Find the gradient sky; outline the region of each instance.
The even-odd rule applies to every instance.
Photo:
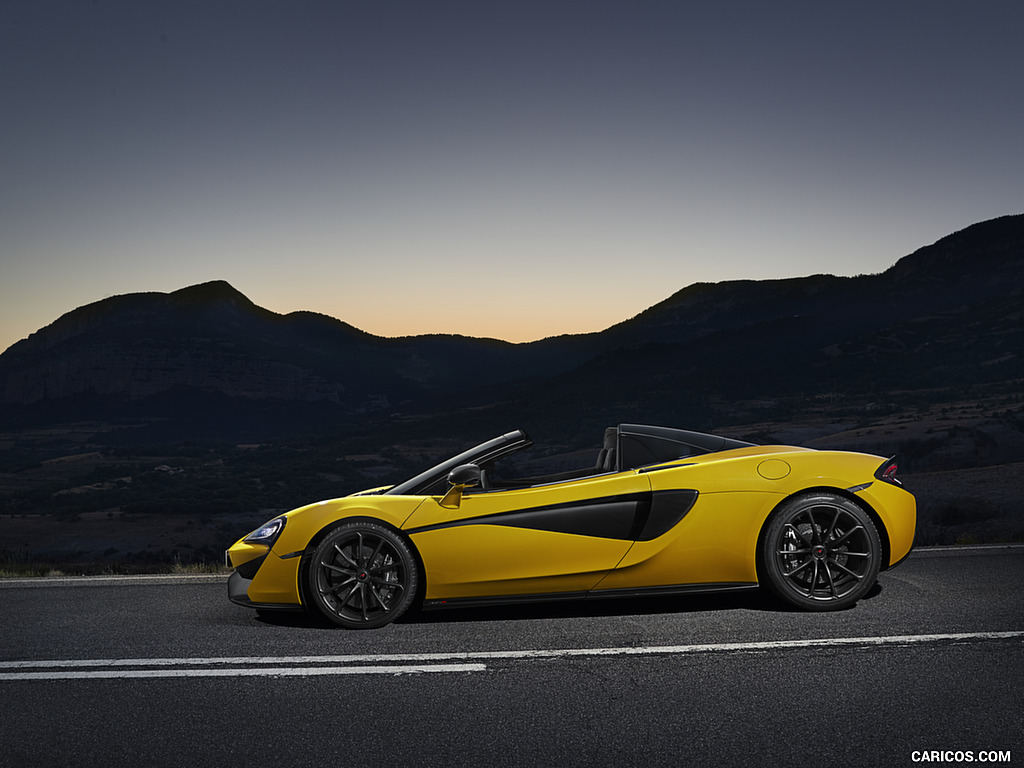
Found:
[[[80,305],[125,292],[171,290],[214,279],[227,280],[257,303],[280,313],[303,309],[329,314],[377,335],[457,333],[522,341],[563,333],[602,330],[694,282],[880,272],[911,251],[978,221],[1024,211],[1024,3],[1014,1],[742,2],[347,0],[176,0],[172,2],[11,0],[0,9],[0,350]]]

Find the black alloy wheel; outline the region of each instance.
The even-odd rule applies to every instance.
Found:
[[[373,522],[351,522],[335,528],[321,541],[310,560],[308,572],[309,595],[313,604],[330,620],[345,628],[370,629],[386,625],[403,614],[413,601],[417,589],[418,575],[414,557],[407,543],[392,530]]]
[[[786,502],[773,514],[763,539],[759,565],[770,589],[789,604],[805,610],[818,611],[839,610],[853,606],[875,583],[880,566],[881,546],[877,529],[868,514],[853,501],[835,494],[821,493],[794,498]]]

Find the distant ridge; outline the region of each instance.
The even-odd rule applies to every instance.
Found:
[[[211,309],[217,306],[228,306],[250,308],[255,311],[263,311],[226,281],[213,281],[207,283],[191,286],[168,293],[149,292],[118,295],[82,306],[63,315],[54,322],[12,346],[8,351],[15,356],[22,354],[32,354],[40,349],[49,349],[71,338],[87,333],[112,321],[119,323],[141,321],[168,307],[187,307]]]
[[[1003,295],[1024,288],[1024,213],[976,224],[954,233],[903,258],[881,274],[849,278],[823,275],[777,280],[740,280],[717,283],[699,283],[686,287],[628,321],[608,329],[629,337],[667,341],[684,341],[716,331],[793,316],[849,319],[862,317],[871,324],[901,320],[926,309]]]
[[[471,408],[460,419],[528,417],[569,421],[642,410],[647,421],[707,420],[708,398],[786,397],[828,392],[971,384],[1024,378],[1024,217],[1023,213],[973,225],[909,254],[881,274],[844,277],[817,275],[794,279],[692,284],[641,313],[600,333],[556,337],[526,344],[441,335],[387,339],[373,336],[336,319],[308,312],[281,315],[259,307],[225,281],[213,281],[167,293],[139,293],[112,297],[72,310],[0,355],[0,425],[96,418],[192,419],[214,427],[228,411],[251,427],[277,409],[291,420],[300,406],[306,424],[338,419],[350,423],[401,415]]]

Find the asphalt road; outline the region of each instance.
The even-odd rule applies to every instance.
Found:
[[[268,620],[227,602],[224,577],[0,581],[0,766],[517,766],[521,765],[882,766],[1024,762],[1024,604],[1020,596],[1024,546],[992,549],[922,550],[880,580],[880,588],[848,612],[808,615],[780,609],[756,593],[439,612],[413,615],[380,631],[344,631],[296,613]]]

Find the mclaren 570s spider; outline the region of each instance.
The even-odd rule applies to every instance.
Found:
[[[313,609],[344,628],[376,628],[395,620],[413,605],[429,608],[562,599],[641,596],[764,587],[790,606],[815,612],[851,607],[872,588],[880,571],[893,567],[909,554],[915,533],[916,499],[900,485],[894,460],[860,453],[747,443],[730,438],[656,426],[623,424],[606,429],[602,447],[580,468],[534,475],[522,452],[533,444],[521,429],[488,440],[396,485],[314,503],[277,516],[234,544],[226,553],[231,601],[254,609]]]

